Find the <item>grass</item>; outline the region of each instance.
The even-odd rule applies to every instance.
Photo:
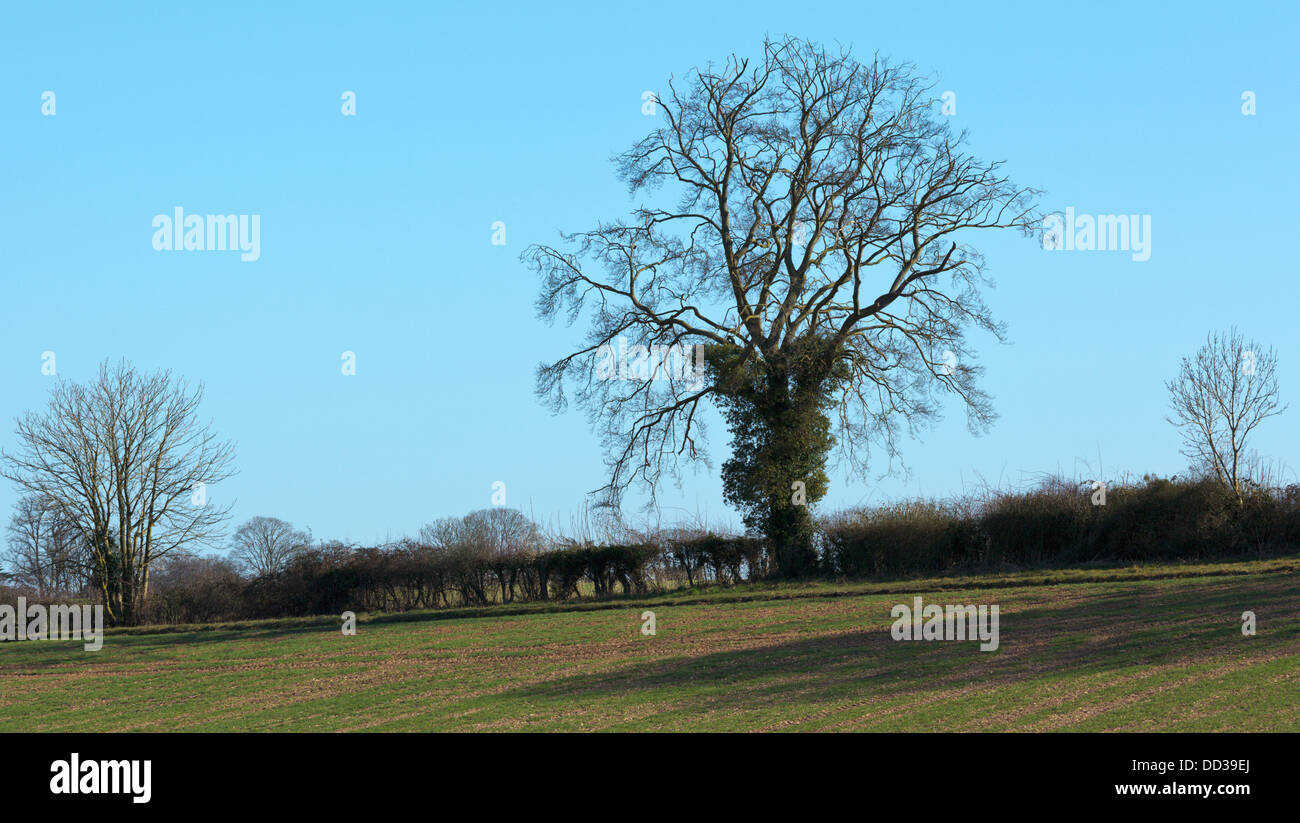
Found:
[[[546,604],[360,617],[357,636],[341,636],[336,618],[311,618],[213,626],[108,631],[101,652],[85,653],[78,642],[0,643],[0,731],[188,731],[691,730],[1034,731],[1300,731],[1300,557],[1236,563],[1095,568],[890,581],[753,585],[584,604]],[[975,642],[894,642],[890,609],[918,594],[928,602],[999,604],[1001,649],[982,653]],[[1258,635],[1242,636],[1240,616],[1247,609],[1258,615]],[[640,614],[646,608],[656,612],[657,635],[642,636]]]

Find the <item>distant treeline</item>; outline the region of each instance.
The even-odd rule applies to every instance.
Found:
[[[333,543],[299,552],[281,571],[251,579],[242,576],[225,560],[189,559],[170,565],[149,599],[145,622],[203,622],[249,618],[336,614],[346,611],[396,611],[639,595],[685,586],[734,583],[766,577],[766,554],[763,542],[755,538],[707,534],[655,544],[571,545],[548,549],[522,545],[513,550],[449,551],[409,540],[384,548],[355,548]]]
[[[694,529],[643,531],[619,527],[620,541],[546,537],[514,510],[488,510],[431,524],[416,538],[373,549],[326,542],[299,549],[276,570],[255,574],[223,558],[178,557],[170,560],[155,574],[140,622],[181,623],[371,611],[393,611],[641,595],[684,587],[733,584],[770,578],[775,568],[774,554],[766,539]],[[893,577],[958,570],[986,570],[1108,562],[1216,559],[1300,551],[1300,486],[1253,490],[1241,499],[1216,481],[1145,479],[1104,488],[1050,479],[1031,491],[994,493],[963,501],[921,501],[850,510],[817,519],[818,574],[827,577]],[[0,590],[0,602],[39,595],[16,585]]]

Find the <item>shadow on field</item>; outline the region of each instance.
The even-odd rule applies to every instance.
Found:
[[[1002,606],[999,650],[981,653],[978,642],[893,641],[890,631],[889,605],[864,602],[863,630],[788,640],[736,650],[691,654],[688,640],[666,649],[663,657],[622,666],[606,672],[568,676],[504,692],[506,698],[557,704],[634,698],[648,703],[705,702],[711,711],[773,707],[792,702],[813,704],[853,699],[940,698],[962,687],[1017,683],[1050,674],[1101,675],[1146,667],[1208,663],[1247,665],[1273,653],[1300,654],[1300,581],[1284,579],[1253,582],[1248,591],[1231,582],[1162,589],[1141,584],[1099,592],[1061,591],[1058,602]],[[1257,636],[1246,637],[1241,634],[1241,613],[1254,610],[1260,623]],[[660,637],[672,634],[673,613],[666,609],[659,615]],[[925,603],[957,603],[957,599],[926,598]],[[910,596],[896,601],[911,604]]]
[[[53,641],[12,641],[0,643],[0,649],[11,652],[2,659],[4,672],[10,674],[39,673],[54,665],[65,664],[88,668],[99,666],[113,667],[138,656],[162,659],[179,648],[190,648],[207,644],[227,644],[233,641],[273,642],[282,639],[320,633],[327,628],[338,629],[331,626],[302,626],[294,628],[230,628],[224,631],[158,632],[139,632],[125,631],[105,632],[102,648],[113,651],[112,655],[83,654],[83,640]]]

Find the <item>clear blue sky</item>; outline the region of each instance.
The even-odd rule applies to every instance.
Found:
[[[955,124],[968,129],[979,156],[1005,159],[1016,182],[1045,189],[1048,209],[1152,216],[1152,259],[1139,263],[1122,253],[1050,253],[1015,235],[985,241],[995,314],[1010,324],[1010,346],[977,338],[1001,419],[987,437],[971,437],[959,408],[905,453],[911,478],[849,478],[837,470],[826,507],[959,492],[980,474],[994,483],[1103,461],[1106,474],[1181,471],[1176,433],[1165,421],[1164,381],[1210,330],[1236,325],[1280,350],[1283,398],[1300,402],[1300,332],[1294,252],[1300,88],[1295,42],[1300,20],[1291,3],[1263,12],[1245,4],[854,3],[788,3],[518,4],[366,4],[162,3],[127,13],[107,4],[6,4],[0,41],[0,447],[13,448],[12,418],[43,403],[52,379],[41,374],[41,353],[53,350],[62,378],[88,379],[101,359],[124,357],[147,369],[166,368],[207,385],[206,415],[238,446],[238,477],[211,490],[214,500],[237,500],[234,524],[256,514],[280,516],[323,536],[367,543],[412,532],[429,519],[489,506],[493,480],[507,482],[507,504],[563,521],[604,478],[599,446],[579,411],[553,417],[532,395],[537,361],[562,355],[581,329],[547,328],[533,317],[536,282],[517,258],[526,245],[623,215],[632,205],[608,161],[655,125],[641,113],[641,94],[705,61],[758,50],[765,33],[804,36],[911,61],[958,97]],[[151,219],[178,206],[195,213],[261,214],[261,260],[243,264],[237,254],[155,252]],[[715,463],[665,496],[668,505],[726,520]],[[1297,408],[1259,430],[1258,451],[1298,467]],[[341,376],[340,354],[355,351],[358,375]],[[357,116],[339,113],[344,90],[357,93]],[[56,116],[41,116],[43,91],[56,92]],[[506,246],[490,244],[495,220],[507,223]],[[726,432],[715,426],[712,453],[725,459]],[[1244,90],[1256,93],[1257,115],[1242,116]],[[1,483],[0,508],[6,518],[16,491]]]

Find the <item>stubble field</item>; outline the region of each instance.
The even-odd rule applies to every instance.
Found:
[[[84,652],[78,642],[0,643],[0,731],[576,731],[580,730],[839,731],[1300,731],[1300,557],[1242,563],[1043,572],[876,583],[842,583],[741,587],[572,606],[490,607],[476,612],[361,615],[355,637],[341,635],[338,619],[316,618],[164,631],[108,631],[101,652]],[[977,641],[894,641],[890,609],[917,596],[938,604],[998,604],[1000,648],[982,653]],[[1243,636],[1241,615],[1249,609],[1258,617],[1257,635]],[[641,633],[646,609],[655,613],[655,635]]]

